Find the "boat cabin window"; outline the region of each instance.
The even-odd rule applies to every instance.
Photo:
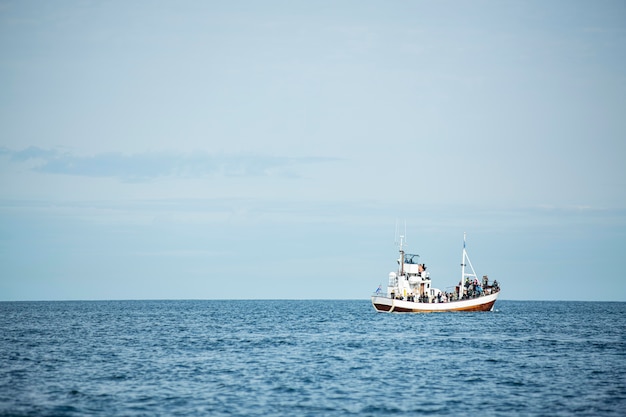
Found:
[[[419,255],[415,254],[405,254],[405,258],[404,263],[407,264],[417,264],[419,260]]]

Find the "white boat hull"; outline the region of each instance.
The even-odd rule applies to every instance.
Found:
[[[371,297],[372,304],[375,309],[380,312],[403,312],[414,313],[466,311],[492,311],[499,292],[470,299],[440,303],[426,303],[394,299],[384,296],[375,295]]]

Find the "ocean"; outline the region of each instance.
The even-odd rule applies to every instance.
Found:
[[[498,301],[493,312],[475,313],[392,314],[376,313],[368,300],[190,300],[159,301],[0,302],[0,416],[353,416],[423,415],[434,416],[626,416],[626,303]]]

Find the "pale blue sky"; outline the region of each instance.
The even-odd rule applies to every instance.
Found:
[[[194,298],[366,298],[396,268],[395,219],[406,220],[409,248],[427,264],[436,287],[445,288],[459,281],[463,231],[468,233],[468,251],[478,273],[500,280],[505,299],[626,300],[626,284],[621,265],[626,247],[626,5],[623,1],[332,1],[178,1],[174,2],[0,1],[0,300]]]

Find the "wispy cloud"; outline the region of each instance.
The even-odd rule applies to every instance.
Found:
[[[107,177],[118,178],[125,181],[145,181],[161,177],[175,176],[182,177],[222,176],[235,177],[261,177],[265,176],[284,177],[299,177],[297,167],[306,164],[316,164],[332,161],[336,158],[322,157],[294,157],[263,155],[250,153],[220,154],[210,154],[206,152],[181,153],[151,152],[128,154],[117,152],[98,153],[91,155],[79,155],[54,149],[46,149],[32,146],[21,150],[15,150],[7,148],[0,148],[0,155],[16,163],[32,162],[34,171],[53,174],[92,177]]]

